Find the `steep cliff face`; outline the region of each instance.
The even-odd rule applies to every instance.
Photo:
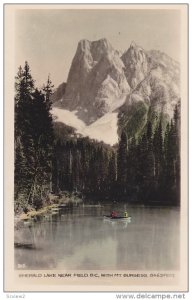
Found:
[[[55,107],[73,112],[87,126],[96,122],[104,116],[113,113],[113,118],[118,116],[118,128],[119,132],[125,127],[129,136],[138,135],[144,130],[147,120],[150,120],[154,126],[161,117],[165,128],[167,121],[173,117],[175,105],[180,101],[180,68],[178,63],[162,52],[154,50],[146,51],[139,46],[132,42],[129,48],[122,55],[112,47],[110,43],[105,39],[97,41],[81,40],[78,44],[77,50],[71,65],[66,85],[61,85],[55,95]],[[68,121],[64,120],[65,124]]]
[[[60,107],[71,110],[76,110],[79,117],[89,124],[101,117],[106,113],[122,105],[122,98],[129,93],[130,88],[125,76],[123,63],[119,56],[118,52],[111,47],[110,43],[105,39],[92,42],[85,40],[80,41],[78,45],[77,50],[70,69],[65,93],[60,102]]]
[[[125,101],[124,105],[120,108],[119,119],[119,128],[125,127],[130,136],[139,133],[145,126],[147,120],[150,120],[154,126],[161,117],[165,129],[166,124],[173,116],[175,105],[180,101],[180,69],[179,64],[165,54],[159,51],[154,50],[146,52],[144,61],[147,68],[142,67],[132,74],[135,84]],[[135,59],[136,64],[138,67],[140,63]],[[146,74],[143,70],[147,70]],[[138,60],[142,61],[139,57]],[[137,122],[140,126],[136,125]]]
[[[66,83],[64,82],[60,84],[57,88],[53,94],[51,98],[53,104],[54,103],[58,101],[58,100],[62,99],[63,95],[65,94],[66,88]]]
[[[130,46],[126,52],[121,56],[121,58],[125,66],[125,74],[128,82],[131,88],[133,89],[146,77],[149,70],[147,58],[144,50],[140,47],[135,44],[135,42],[132,42]]]
[[[171,118],[173,115],[174,108],[178,101],[180,97],[180,69],[179,64],[162,52],[153,50],[148,53],[149,66],[151,70],[150,75],[150,87],[151,91],[150,96],[153,106],[157,106],[158,112],[162,112]]]

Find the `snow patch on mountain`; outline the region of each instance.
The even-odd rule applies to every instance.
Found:
[[[102,141],[107,144],[112,145],[118,143],[118,136],[117,131],[118,127],[117,125],[118,117],[118,113],[116,112],[110,112],[106,114],[90,125],[89,126],[87,125],[81,120],[76,115],[77,111],[70,111],[54,107],[53,106],[52,111],[53,118],[55,122],[60,122],[72,127],[75,128],[76,132],[86,137],[87,136],[92,139],[94,139],[98,141]]]
[[[118,113],[114,112],[109,112],[99,119],[90,125],[85,127],[82,133],[83,135],[88,136],[93,139],[95,139],[99,141],[102,141],[107,144],[113,145],[117,143],[118,143],[118,137],[117,130],[118,128],[117,123],[118,117]]]
[[[63,123],[76,129],[82,130],[85,126],[85,123],[76,116],[76,111],[71,112],[71,111],[66,110],[54,107],[52,109],[52,113],[54,121]]]

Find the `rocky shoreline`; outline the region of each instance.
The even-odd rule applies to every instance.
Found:
[[[35,217],[45,215],[56,209],[63,206],[64,207],[73,207],[74,205],[78,206],[77,205],[83,202],[83,200],[79,197],[72,194],[71,195],[69,194],[60,196],[50,194],[47,203],[41,208],[37,210],[33,209],[35,208],[30,208],[26,211],[28,212],[15,213],[15,220],[18,221],[26,221],[35,218]]]

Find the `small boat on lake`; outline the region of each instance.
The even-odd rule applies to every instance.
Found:
[[[115,221],[124,221],[131,222],[132,217],[130,216],[127,217],[123,216],[117,216],[113,217],[110,215],[104,215],[104,219],[106,220]]]

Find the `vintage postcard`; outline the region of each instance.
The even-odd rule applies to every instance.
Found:
[[[4,291],[138,291],[185,292],[188,288],[188,132],[188,4],[98,5],[38,5],[4,4],[4,11],[5,143],[5,214]]]

